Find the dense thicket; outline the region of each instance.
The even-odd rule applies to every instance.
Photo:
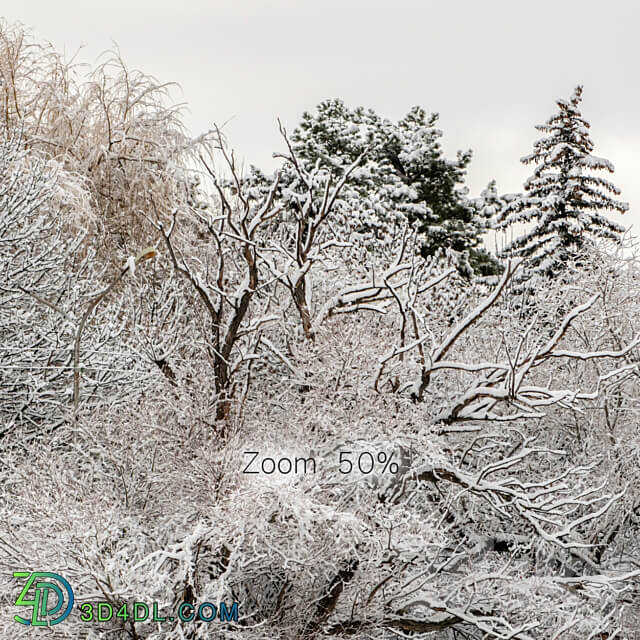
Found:
[[[18,636],[15,570],[51,570],[63,575],[74,588],[76,602],[158,602],[160,611],[173,616],[179,603],[240,602],[238,622],[81,622],[77,611],[55,628],[55,638],[297,639],[307,638],[569,639],[631,637],[640,624],[638,584],[640,493],[638,415],[640,265],[629,247],[590,243],[581,248],[562,282],[550,280],[525,325],[516,312],[510,283],[523,266],[508,261],[496,285],[460,278],[457,256],[421,256],[426,231],[402,216],[388,224],[364,224],[355,194],[392,199],[394,192],[376,192],[369,183],[379,163],[328,153],[311,163],[304,157],[303,130],[283,140],[280,170],[273,176],[241,175],[219,132],[162,147],[182,130],[177,111],[161,102],[162,87],[141,74],[137,111],[121,92],[119,129],[94,111],[67,141],[63,121],[92,93],[82,80],[65,94],[70,71],[49,49],[33,48],[21,31],[2,25],[1,67],[26,71],[3,76],[4,113],[0,166],[0,336],[8,342],[0,353],[0,600],[0,637]],[[253,455],[259,458],[315,460],[288,473],[243,473]],[[104,87],[128,86],[122,65]],[[91,157],[91,143],[103,140],[101,153]],[[51,86],[49,108],[38,99]],[[122,232],[121,248],[107,241]]]

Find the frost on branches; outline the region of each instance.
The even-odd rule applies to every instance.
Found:
[[[45,444],[29,448],[30,482],[20,482],[24,449],[3,447],[1,516],[12,536],[0,536],[0,566],[4,575],[21,558],[59,569],[73,584],[78,600],[158,601],[165,610],[184,602],[240,601],[240,621],[216,626],[113,621],[99,630],[116,638],[232,638],[395,638],[401,635],[442,638],[584,638],[627,633],[638,625],[638,510],[640,479],[637,462],[638,327],[635,321],[640,280],[638,264],[611,253],[588,256],[590,275],[568,294],[565,286],[548,289],[548,313],[559,318],[550,339],[533,320],[525,327],[511,312],[505,296],[519,265],[510,263],[493,291],[476,288],[452,323],[431,308],[432,296],[456,274],[455,268],[438,272],[422,266],[400,241],[396,260],[365,287],[366,268],[345,288],[346,273],[326,259],[316,265],[315,305],[335,311],[314,316],[314,340],[306,339],[286,283],[260,277],[256,297],[247,306],[234,342],[238,355],[228,362],[239,393],[225,397],[224,433],[216,419],[210,365],[192,345],[202,340],[194,314],[199,307],[203,330],[211,326],[207,310],[190,291],[198,283],[197,262],[177,262],[176,283],[161,290],[171,303],[155,312],[170,320],[170,307],[179,304],[190,329],[164,321],[167,375],[158,377],[152,393],[138,394],[133,403],[116,403],[103,391],[99,411],[82,413],[78,422],[59,428]],[[243,475],[245,450],[275,457],[313,456],[315,473]],[[340,452],[395,451],[398,473],[340,474]],[[85,627],[71,620],[56,629],[61,638],[77,638]],[[230,244],[224,257],[242,267],[244,260]],[[241,306],[242,295],[225,312],[229,324]],[[178,226],[169,234],[169,245],[178,240]],[[226,227],[219,227],[211,237],[223,239]],[[617,315],[622,304],[629,312],[621,322]],[[56,495],[56,502],[42,502],[41,495]],[[45,545],[39,535],[45,525],[49,536]]]
[[[95,276],[90,259],[91,252],[82,250],[83,234],[72,232],[72,218],[82,212],[84,203],[74,177],[66,173],[60,166],[29,149],[22,131],[2,129],[0,133],[0,439],[19,425],[32,433],[56,427],[67,411],[70,390],[71,350],[76,320],[74,312]],[[96,364],[96,350],[90,348],[84,365]],[[94,338],[105,333],[99,330]]]
[[[557,100],[559,111],[536,129],[548,135],[535,143],[533,153],[520,159],[524,164],[537,164],[533,175],[525,182],[525,194],[508,202],[499,215],[496,226],[500,230],[517,223],[530,223],[526,232],[504,248],[502,256],[521,256],[527,259],[527,275],[540,274],[551,276],[563,269],[563,265],[596,237],[619,240],[625,228],[605,217],[602,212],[608,210],[624,213],[628,208],[628,204],[614,199],[608,194],[619,195],[620,191],[613,183],[594,173],[603,169],[612,174],[614,167],[608,160],[591,154],[594,146],[589,133],[590,124],[584,120],[578,107],[582,98],[582,86],[577,86],[569,100]]]
[[[640,439],[637,426],[640,413],[640,265],[631,246],[602,242],[573,247],[563,281],[551,280],[524,324],[513,308],[511,283],[525,266],[519,258],[508,261],[494,285],[461,279],[456,255],[421,256],[422,231],[402,214],[376,239],[356,208],[378,202],[388,214],[425,202],[419,198],[394,201],[395,192],[369,188],[384,164],[372,161],[368,144],[386,126],[370,113],[336,119],[342,107],[334,104],[328,118],[331,136],[284,137],[279,170],[269,179],[255,171],[244,177],[219,130],[199,140],[191,162],[154,175],[167,202],[147,210],[135,244],[160,249],[154,262],[136,262],[116,252],[117,270],[97,260],[95,246],[106,238],[93,228],[79,235],[72,213],[83,190],[56,160],[8,133],[0,148],[0,334],[7,349],[0,353],[0,605],[0,637],[17,637],[15,570],[52,570],[70,581],[77,602],[157,603],[160,614],[174,615],[180,603],[239,602],[238,621],[135,621],[131,616],[89,625],[73,615],[55,627],[55,637],[130,640],[281,640],[433,638],[439,640],[575,640],[632,637],[640,626]],[[259,452],[259,458],[314,460],[293,473],[246,473],[246,452]],[[343,460],[376,459],[392,455],[396,467],[345,471]],[[476,208],[492,214],[506,202],[491,185]],[[77,408],[71,396],[74,343],[79,345],[80,389]],[[423,157],[403,141],[398,155],[405,173]],[[22,140],[31,141],[33,121],[26,117]],[[324,150],[310,163],[306,143]],[[418,192],[418,178],[395,186]],[[88,223],[97,212],[89,205],[82,213]],[[25,427],[37,430],[38,439],[23,437]],[[174,189],[181,174],[190,189]],[[134,214],[123,200],[123,220]]]

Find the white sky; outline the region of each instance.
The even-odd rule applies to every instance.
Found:
[[[471,196],[478,195],[492,177],[498,181],[498,191],[519,191],[532,169],[518,163],[539,136],[534,127],[555,112],[555,98],[568,97],[577,83],[584,84],[582,112],[591,125],[596,154],[610,159],[617,169],[610,179],[622,189],[622,199],[629,202],[632,210],[623,217],[613,214],[618,222],[640,228],[639,148],[640,144],[639,89],[636,68],[640,46],[637,34],[640,10],[629,0],[611,0],[607,2],[492,0],[455,2],[350,0],[189,0],[185,4],[163,0],[65,1],[21,0],[2,16],[32,28],[37,38],[47,40],[70,56],[82,45],[78,60],[90,62],[116,42],[128,66],[181,85],[174,98],[189,105],[186,122],[194,134],[232,119],[224,129],[231,144],[246,161],[269,169],[273,150],[281,150],[276,117],[292,130],[303,111],[312,109],[322,99],[339,96],[350,106],[372,107],[379,115],[397,120],[416,104],[440,113],[444,147],[449,156],[461,148],[475,152],[467,175]]]

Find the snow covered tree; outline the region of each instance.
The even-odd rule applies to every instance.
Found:
[[[418,230],[422,234],[422,256],[432,256],[443,250],[450,250],[460,257],[460,264],[468,274],[470,268],[478,275],[497,274],[500,266],[482,247],[481,237],[486,228],[486,221],[472,201],[466,197],[467,189],[464,185],[466,169],[471,159],[471,151],[458,152],[456,160],[445,159],[439,142],[443,132],[436,127],[438,114],[433,113],[429,115],[420,107],[415,107],[394,126],[387,121],[384,126],[385,142],[378,155],[380,161],[390,163],[402,184],[408,186],[415,192],[417,199],[426,209],[424,215],[418,218]]]
[[[421,235],[421,249],[424,256],[432,256],[443,250],[453,251],[460,258],[459,263],[463,271],[470,273],[470,267],[481,274],[498,273],[498,264],[481,247],[481,235],[485,228],[485,222],[466,195],[468,189],[464,186],[465,170],[471,159],[471,151],[459,152],[455,160],[445,159],[440,143],[442,131],[436,127],[438,114],[428,114],[421,107],[415,107],[403,118],[396,123],[381,118],[372,110],[350,109],[341,100],[333,99],[319,103],[315,114],[305,113],[299,126],[292,135],[294,149],[310,166],[319,161],[335,169],[350,163],[363,151],[367,151],[367,171],[357,175],[355,181],[357,196],[371,214],[373,225],[390,210],[400,214],[417,227]]]
[[[438,114],[428,115],[421,107],[415,107],[397,123],[382,118],[370,109],[347,107],[339,98],[321,102],[313,113],[304,113],[301,122],[291,135],[290,153],[295,155],[302,171],[325,170],[339,181],[348,170],[349,176],[334,207],[336,214],[344,217],[346,229],[379,242],[408,223],[419,232],[421,253],[425,258],[447,253],[455,256],[460,272],[468,276],[474,272],[480,275],[496,274],[500,269],[498,262],[481,247],[481,236],[487,226],[487,221],[473,201],[466,197],[465,170],[471,158],[471,151],[459,152],[455,160],[445,159],[440,143],[442,131],[436,127]],[[288,200],[287,206],[295,206],[293,195],[300,192],[299,171],[289,176],[285,171],[281,177],[281,191]],[[255,169],[247,179],[266,188],[268,180]],[[354,171],[352,166],[357,160],[358,168]]]
[[[71,405],[72,379],[82,380],[86,396],[115,394],[115,387],[124,392],[124,381],[136,377],[137,359],[132,353],[114,353],[113,344],[124,332],[128,310],[123,298],[112,300],[109,308],[96,309],[89,301],[96,298],[95,290],[103,278],[105,269],[99,266],[94,248],[87,245],[87,233],[75,230],[79,220],[89,224],[93,211],[83,208],[89,201],[76,176],[32,148],[21,130],[8,131],[0,125],[0,439],[10,432],[15,439],[19,430],[28,437],[58,428],[65,419]],[[77,338],[78,347],[74,358],[74,342]]]
[[[88,264],[78,257],[82,236],[70,236],[62,218],[81,202],[70,198],[68,176],[53,163],[47,162],[26,147],[21,130],[8,131],[2,127],[0,131],[0,424],[0,437],[21,425],[38,428],[42,423],[53,427],[64,411],[69,387],[69,347],[73,333],[72,306],[81,291]],[[69,273],[67,268],[74,260],[76,255],[76,275]]]
[[[108,602],[115,613],[92,631],[90,637],[147,640],[282,640],[436,638],[440,640],[570,640],[633,637],[640,625],[640,432],[640,261],[630,248],[605,240],[581,255],[582,267],[548,283],[526,324],[513,309],[508,291],[522,265],[510,259],[495,287],[474,278],[451,310],[440,302],[461,281],[455,262],[420,256],[420,233],[407,222],[411,211],[427,210],[416,183],[374,182],[381,166],[365,144],[352,160],[335,150],[311,166],[285,135],[287,151],[275,180],[242,175],[218,130],[204,142],[200,166],[212,183],[189,201],[171,201],[145,213],[163,257],[134,269],[146,251],[114,268],[94,260],[97,235],[76,236],[74,210],[90,201],[76,177],[35,145],[32,134],[0,136],[0,604],[0,638],[18,636],[16,599],[25,583],[13,576],[16,567],[60,571],[73,587],[77,603]],[[238,602],[238,619],[183,622],[176,616],[182,605]],[[491,184],[473,207],[489,217],[512,202]],[[72,398],[75,336],[82,371],[79,406],[72,421],[59,417]],[[62,640],[87,637],[87,625],[72,613],[54,632]],[[367,140],[375,116],[362,112],[363,125],[353,134],[336,127],[347,141]],[[130,615],[135,602],[158,603],[159,620]],[[47,437],[29,438],[34,423]]]
[[[101,238],[94,246],[101,261],[110,263],[112,268],[118,268],[126,257],[148,242],[151,229],[140,212],[157,211],[167,222],[174,208],[198,196],[192,172],[186,169],[188,162],[195,160],[205,134],[198,140],[189,139],[181,116],[181,106],[173,103],[170,94],[171,84],[160,83],[152,76],[127,68],[117,51],[107,53],[100,65],[90,67],[69,62],[49,44],[36,42],[30,32],[21,25],[12,25],[0,19],[0,122],[10,129],[22,128],[32,147],[83,179],[84,187],[96,213],[97,224],[91,230]]]
[[[503,255],[525,257],[528,263],[527,275],[534,273],[552,276],[571,258],[596,237],[618,239],[625,228],[605,217],[601,212],[606,209],[623,213],[628,209],[628,204],[614,199],[608,194],[620,195],[620,190],[609,181],[592,172],[604,169],[611,173],[615,170],[611,162],[591,154],[594,145],[589,134],[590,125],[582,116],[579,107],[582,96],[582,86],[577,86],[569,100],[557,99],[559,111],[536,129],[549,135],[535,142],[533,153],[520,159],[525,164],[536,163],[536,170],[524,184],[525,193],[507,204],[500,214],[497,228],[503,229],[516,223],[534,223],[534,226],[504,248]]]

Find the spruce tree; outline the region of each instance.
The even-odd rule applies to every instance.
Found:
[[[569,100],[557,99],[559,111],[536,129],[548,135],[535,142],[533,153],[520,159],[525,164],[536,163],[534,174],[524,183],[524,192],[506,204],[498,217],[497,229],[503,229],[516,223],[533,223],[533,227],[504,248],[500,255],[525,257],[526,261],[523,279],[535,274],[554,276],[587,245],[592,244],[596,236],[619,240],[625,228],[605,217],[601,212],[607,209],[624,213],[629,204],[613,199],[610,194],[619,195],[621,191],[611,182],[593,173],[599,170],[614,171],[613,163],[591,154],[594,145],[589,134],[590,125],[582,116],[578,107],[582,97],[582,86],[577,86]]]

